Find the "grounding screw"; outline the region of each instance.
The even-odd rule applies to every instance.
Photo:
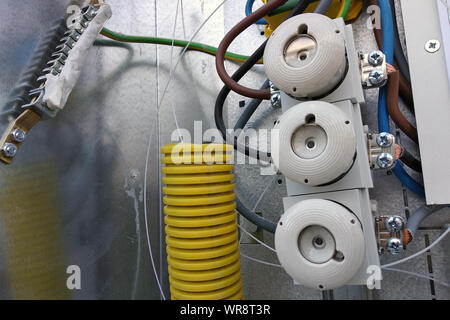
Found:
[[[8,158],[13,158],[17,153],[17,148],[14,144],[10,143],[5,143],[2,148],[2,151],[4,155]]]
[[[384,73],[380,70],[374,70],[370,72],[368,79],[370,83],[374,86],[379,86],[385,81],[385,77]]]
[[[375,67],[381,65],[384,59],[384,55],[381,51],[377,50],[376,51],[372,51],[368,56],[368,60],[369,64]]]
[[[403,219],[399,216],[389,216],[385,221],[385,225],[388,231],[391,232],[397,232],[403,229],[403,225],[404,225]]]
[[[385,148],[389,147],[393,144],[394,140],[394,136],[391,134],[386,132],[382,132],[377,136],[376,141],[379,147]]]
[[[382,153],[378,156],[377,161],[377,163],[380,168],[384,169],[388,169],[392,167],[394,163],[394,159],[392,155],[389,153]]]
[[[403,245],[400,239],[396,238],[389,238],[387,241],[386,247],[388,252],[391,254],[396,255],[402,252],[403,250]]]
[[[24,141],[26,137],[26,133],[22,130],[18,128],[17,128],[12,131],[11,136],[14,141],[20,143]]]

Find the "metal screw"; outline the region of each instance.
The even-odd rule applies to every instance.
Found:
[[[384,55],[381,51],[377,50],[376,51],[372,51],[368,56],[368,60],[369,64],[373,66],[377,66],[381,65],[384,59]]]
[[[281,98],[280,93],[275,93],[273,94],[272,94],[270,99],[271,103],[274,108],[280,108],[281,106]]]
[[[434,53],[438,51],[440,49],[440,45],[441,46],[439,41],[434,39],[430,39],[432,40],[428,40],[425,45],[425,50],[430,53]]]
[[[404,223],[402,218],[399,216],[389,216],[385,221],[385,225],[388,231],[391,232],[397,232],[404,228],[403,227]]]
[[[393,144],[394,140],[394,136],[391,134],[386,132],[382,132],[377,136],[376,141],[379,147],[385,148],[389,147]]]
[[[273,83],[270,83],[270,92],[271,94],[270,101],[272,105],[272,107],[276,108],[280,108],[281,106],[281,95],[279,89],[274,86]]]
[[[380,70],[374,70],[370,72],[368,79],[370,83],[374,86],[378,86],[382,84],[385,80],[385,74]]]
[[[9,158],[13,158],[17,153],[18,149],[17,148],[14,144],[10,143],[5,143],[2,148],[2,151],[5,156]]]
[[[90,6],[87,10],[85,14],[83,15],[86,20],[91,21],[97,14],[97,9],[93,8],[95,7]]]
[[[401,240],[397,238],[389,238],[387,241],[386,247],[388,252],[393,255],[396,255],[402,252],[403,250],[403,245]]]
[[[26,137],[26,133],[22,130],[18,128],[16,128],[16,129],[12,131],[11,136],[14,141],[20,143],[24,141]]]
[[[394,163],[394,159],[392,155],[389,153],[382,153],[378,156],[377,160],[377,164],[378,164],[380,168],[387,169],[391,168],[392,167]]]

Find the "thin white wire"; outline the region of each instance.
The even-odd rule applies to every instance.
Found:
[[[246,255],[242,253],[240,253],[240,255],[250,260],[263,264],[271,266],[276,267],[282,268],[282,266],[278,264],[274,264],[269,262],[257,259]]]
[[[403,263],[412,259],[430,250],[440,242],[450,231],[450,227],[448,227],[446,231],[435,240],[432,244],[416,253],[407,257],[381,266],[381,268],[386,268]]]
[[[276,176],[275,174],[272,178],[272,179],[267,185],[260,196],[256,202],[252,211],[255,211],[257,208],[259,204],[263,198],[268,189],[273,183],[275,180]]]
[[[158,277],[153,257],[151,244],[150,240],[148,224],[147,211],[147,177],[148,167],[148,163],[147,161],[145,165],[144,180],[144,215],[145,223],[146,235],[149,252],[150,257],[156,281],[158,285],[163,300],[166,300],[161,284]],[[147,153],[147,158],[149,157],[150,149],[150,144],[148,144]],[[153,127],[150,134],[149,141],[151,141],[153,134]]]
[[[174,72],[170,78],[169,76],[169,78],[164,89],[159,103],[158,104],[158,113],[159,111],[162,103],[169,86],[174,77],[175,70],[176,70],[182,58],[192,42],[204,26],[209,20],[228,0],[224,0],[218,5],[202,23],[197,29],[192,36],[186,45],[183,49],[179,57],[178,58],[173,70]]]
[[[194,33],[183,50],[178,58],[176,63],[172,71],[164,89],[160,100],[157,104],[157,112],[158,146],[158,154],[159,156],[159,150],[161,149],[160,132],[160,120],[159,116],[162,103],[169,86],[174,77],[175,71],[179,63],[183,57],[186,51],[191,43],[204,26],[209,20],[223,5],[223,4],[229,0],[223,0],[213,11],[202,23]],[[148,167],[150,156],[151,139],[153,134],[153,130],[152,130],[148,139],[146,159],[145,165],[144,180],[144,213],[146,228],[146,233],[150,256],[153,269],[158,286],[163,300],[166,300],[161,284],[158,278],[153,257],[152,252],[149,234],[147,218],[148,213],[147,208],[147,199],[146,195]],[[160,193],[159,194],[161,199],[161,190],[160,161],[158,161],[158,184]],[[159,211],[161,216],[161,203]],[[160,245],[161,247],[161,240]],[[177,8],[178,11],[178,5]]]
[[[253,239],[268,249],[274,252],[276,252],[276,250],[263,242],[255,237],[249,232],[243,228],[239,223],[238,225],[239,229],[245,233]]]
[[[171,78],[173,74],[173,57],[174,45],[176,30],[177,23],[178,17],[178,13],[180,5],[180,0],[177,0],[177,5],[176,9],[174,25],[173,27],[172,40],[170,52],[170,61],[169,78]],[[180,142],[182,142],[182,135],[181,135],[178,121],[174,104],[173,99],[173,95],[169,95],[169,100],[171,107],[174,120],[179,137]]]
[[[449,287],[450,285],[450,284],[442,281],[436,280],[433,276],[429,276],[405,270],[392,268],[386,268],[386,267],[382,269],[384,270],[398,272],[403,273],[414,276],[420,278],[431,280],[443,286]]]

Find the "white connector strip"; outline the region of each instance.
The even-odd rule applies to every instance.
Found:
[[[102,4],[98,9],[95,17],[91,20],[83,31],[75,45],[71,50],[60,73],[56,75],[50,72],[46,77],[45,92],[43,99],[49,109],[54,111],[58,111],[64,108],[68,98],[78,80],[86,58],[87,56],[87,52],[92,46],[98,35],[107,21],[112,15],[111,7],[107,4]]]

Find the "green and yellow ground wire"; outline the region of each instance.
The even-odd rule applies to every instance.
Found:
[[[196,42],[190,42],[183,40],[175,40],[166,38],[143,36],[126,35],[112,31],[104,27],[101,32],[102,35],[111,39],[122,42],[137,43],[145,43],[152,44],[167,45],[171,46],[172,44],[177,47],[184,47],[188,46],[188,50],[192,50],[201,52],[206,53],[212,55],[216,55],[217,48],[212,46]],[[227,52],[225,55],[225,59],[232,61],[241,63],[245,62],[248,58],[248,56]],[[262,64],[262,59],[258,60],[258,64]]]
[[[341,0],[341,6],[338,15],[338,17],[342,17],[345,20],[349,12],[351,5],[351,0]]]

